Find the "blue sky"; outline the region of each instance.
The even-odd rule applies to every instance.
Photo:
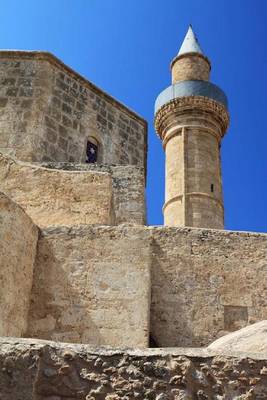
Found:
[[[155,98],[170,82],[169,63],[176,54],[191,22],[203,49],[212,62],[211,80],[225,91],[230,102],[231,125],[222,147],[222,160],[226,229],[267,232],[267,104],[267,0],[74,0],[0,0],[1,11],[0,40],[2,49],[49,50],[77,71],[147,119],[149,124],[148,184],[147,190],[148,224],[158,225],[163,223],[161,208],[164,201],[164,154],[160,142],[153,129],[153,110]]]

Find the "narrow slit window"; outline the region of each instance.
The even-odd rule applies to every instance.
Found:
[[[98,146],[96,141],[94,139],[94,142],[90,140],[87,141],[86,154],[86,163],[95,163],[97,162],[98,152]]]
[[[213,194],[214,190],[214,184],[211,184],[211,191]]]

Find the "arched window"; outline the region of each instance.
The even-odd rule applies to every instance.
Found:
[[[98,143],[96,139],[92,137],[89,137],[87,141],[86,148],[86,163],[96,163],[98,160],[99,147]]]

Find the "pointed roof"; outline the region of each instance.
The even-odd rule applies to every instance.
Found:
[[[181,47],[179,51],[178,56],[188,53],[198,53],[202,55],[204,55],[202,51],[197,38],[192,28],[192,27],[190,23],[188,30]]]

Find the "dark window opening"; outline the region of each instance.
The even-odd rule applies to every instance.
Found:
[[[152,348],[159,348],[159,347],[156,341],[152,335],[150,335],[149,340],[149,347]]]
[[[211,191],[213,194],[214,190],[214,184],[211,184]]]
[[[92,141],[87,141],[86,156],[86,163],[96,163],[97,161],[98,152],[98,148],[97,144],[90,142]]]

